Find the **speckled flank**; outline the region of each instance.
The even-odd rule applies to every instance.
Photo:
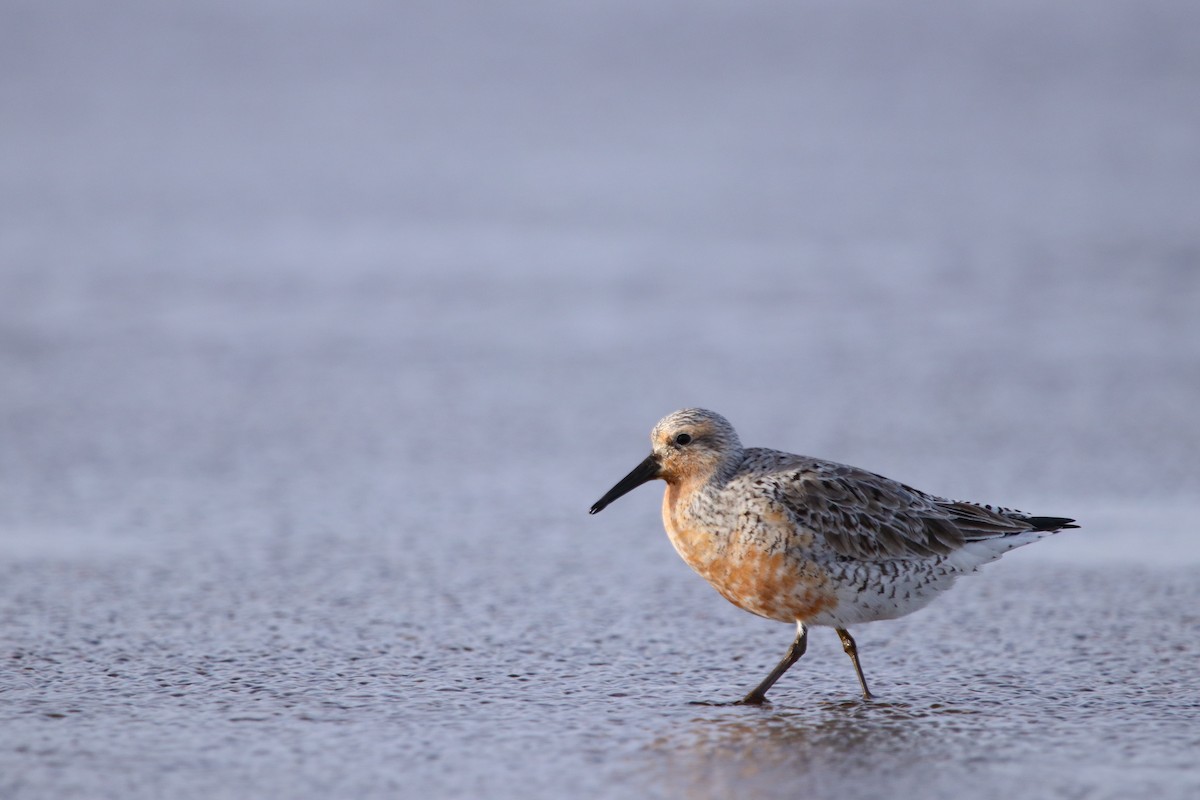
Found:
[[[643,481],[659,477],[667,483],[662,510],[665,529],[679,555],[726,599],[751,613],[779,621],[844,629],[860,623],[899,617],[923,607],[961,576],[1012,549],[1074,525],[1066,518],[1033,516],[1016,510],[947,500],[852,466],[761,448],[744,448],[732,426],[719,414],[701,409],[682,409],[662,419],[651,432],[652,454],[643,465],[593,507],[593,513]]]

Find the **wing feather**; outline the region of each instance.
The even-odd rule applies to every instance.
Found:
[[[806,459],[803,467],[780,470],[776,499],[801,526],[818,533],[836,553],[851,558],[877,561],[945,556],[964,546],[967,542],[1013,535],[1037,529],[1035,519],[1021,512],[938,498],[880,475],[844,465]]]

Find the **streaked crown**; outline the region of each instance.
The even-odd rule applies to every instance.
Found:
[[[743,449],[739,438],[731,424],[721,415],[705,409],[690,408],[676,411],[660,420],[651,431],[652,450],[661,460],[665,479],[676,479],[714,477],[739,463],[743,457]]]

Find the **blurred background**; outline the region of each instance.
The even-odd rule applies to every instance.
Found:
[[[752,719],[677,742],[661,726],[693,720],[685,701],[757,680],[791,634],[727,607],[670,552],[652,487],[589,519],[586,508],[645,455],[654,421],[680,406],[706,406],[727,415],[748,445],[766,445],[861,465],[936,493],[1080,518],[1079,531],[1014,554],[927,625],[977,624],[954,617],[977,597],[984,618],[988,578],[1036,599],[1053,582],[1091,587],[1075,611],[1086,627],[1114,625],[1106,598],[1136,574],[1125,618],[1185,631],[1198,619],[1174,617],[1198,577],[1197,484],[1200,481],[1200,7],[1172,1],[845,3],[6,2],[0,7],[0,793],[10,796],[679,795],[679,753],[730,752]],[[1060,762],[989,717],[1001,766],[987,762],[971,796],[1010,795],[1017,765],[1060,777],[1063,797],[1106,786],[1161,795],[1200,787],[1200,774],[1173,750],[1199,706],[1194,677],[1133,752],[1080,739]],[[756,786],[767,796],[799,785],[840,798],[854,790],[790,755]],[[794,697],[850,697],[832,643],[809,668],[818,676]],[[844,770],[867,792],[910,774],[913,786],[963,796],[955,776]],[[836,706],[802,727],[831,739],[791,741],[785,754],[840,741],[848,724]],[[740,664],[721,660],[705,684],[686,683],[705,668],[706,648],[754,653]],[[1119,774],[1073,772],[1079,754],[1130,767]],[[967,650],[932,657],[923,670],[968,662]],[[890,742],[895,718],[858,720]],[[919,621],[910,655],[935,638]],[[1074,731],[1098,718],[1062,717]]]

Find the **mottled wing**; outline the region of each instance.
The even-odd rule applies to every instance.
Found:
[[[1029,517],[1020,513],[938,498],[876,474],[840,464],[811,460],[802,467],[779,474],[777,501],[787,509],[801,526],[818,533],[833,550],[841,555],[862,560],[886,560],[930,557],[949,554],[970,541],[1012,535],[1035,529]]]

